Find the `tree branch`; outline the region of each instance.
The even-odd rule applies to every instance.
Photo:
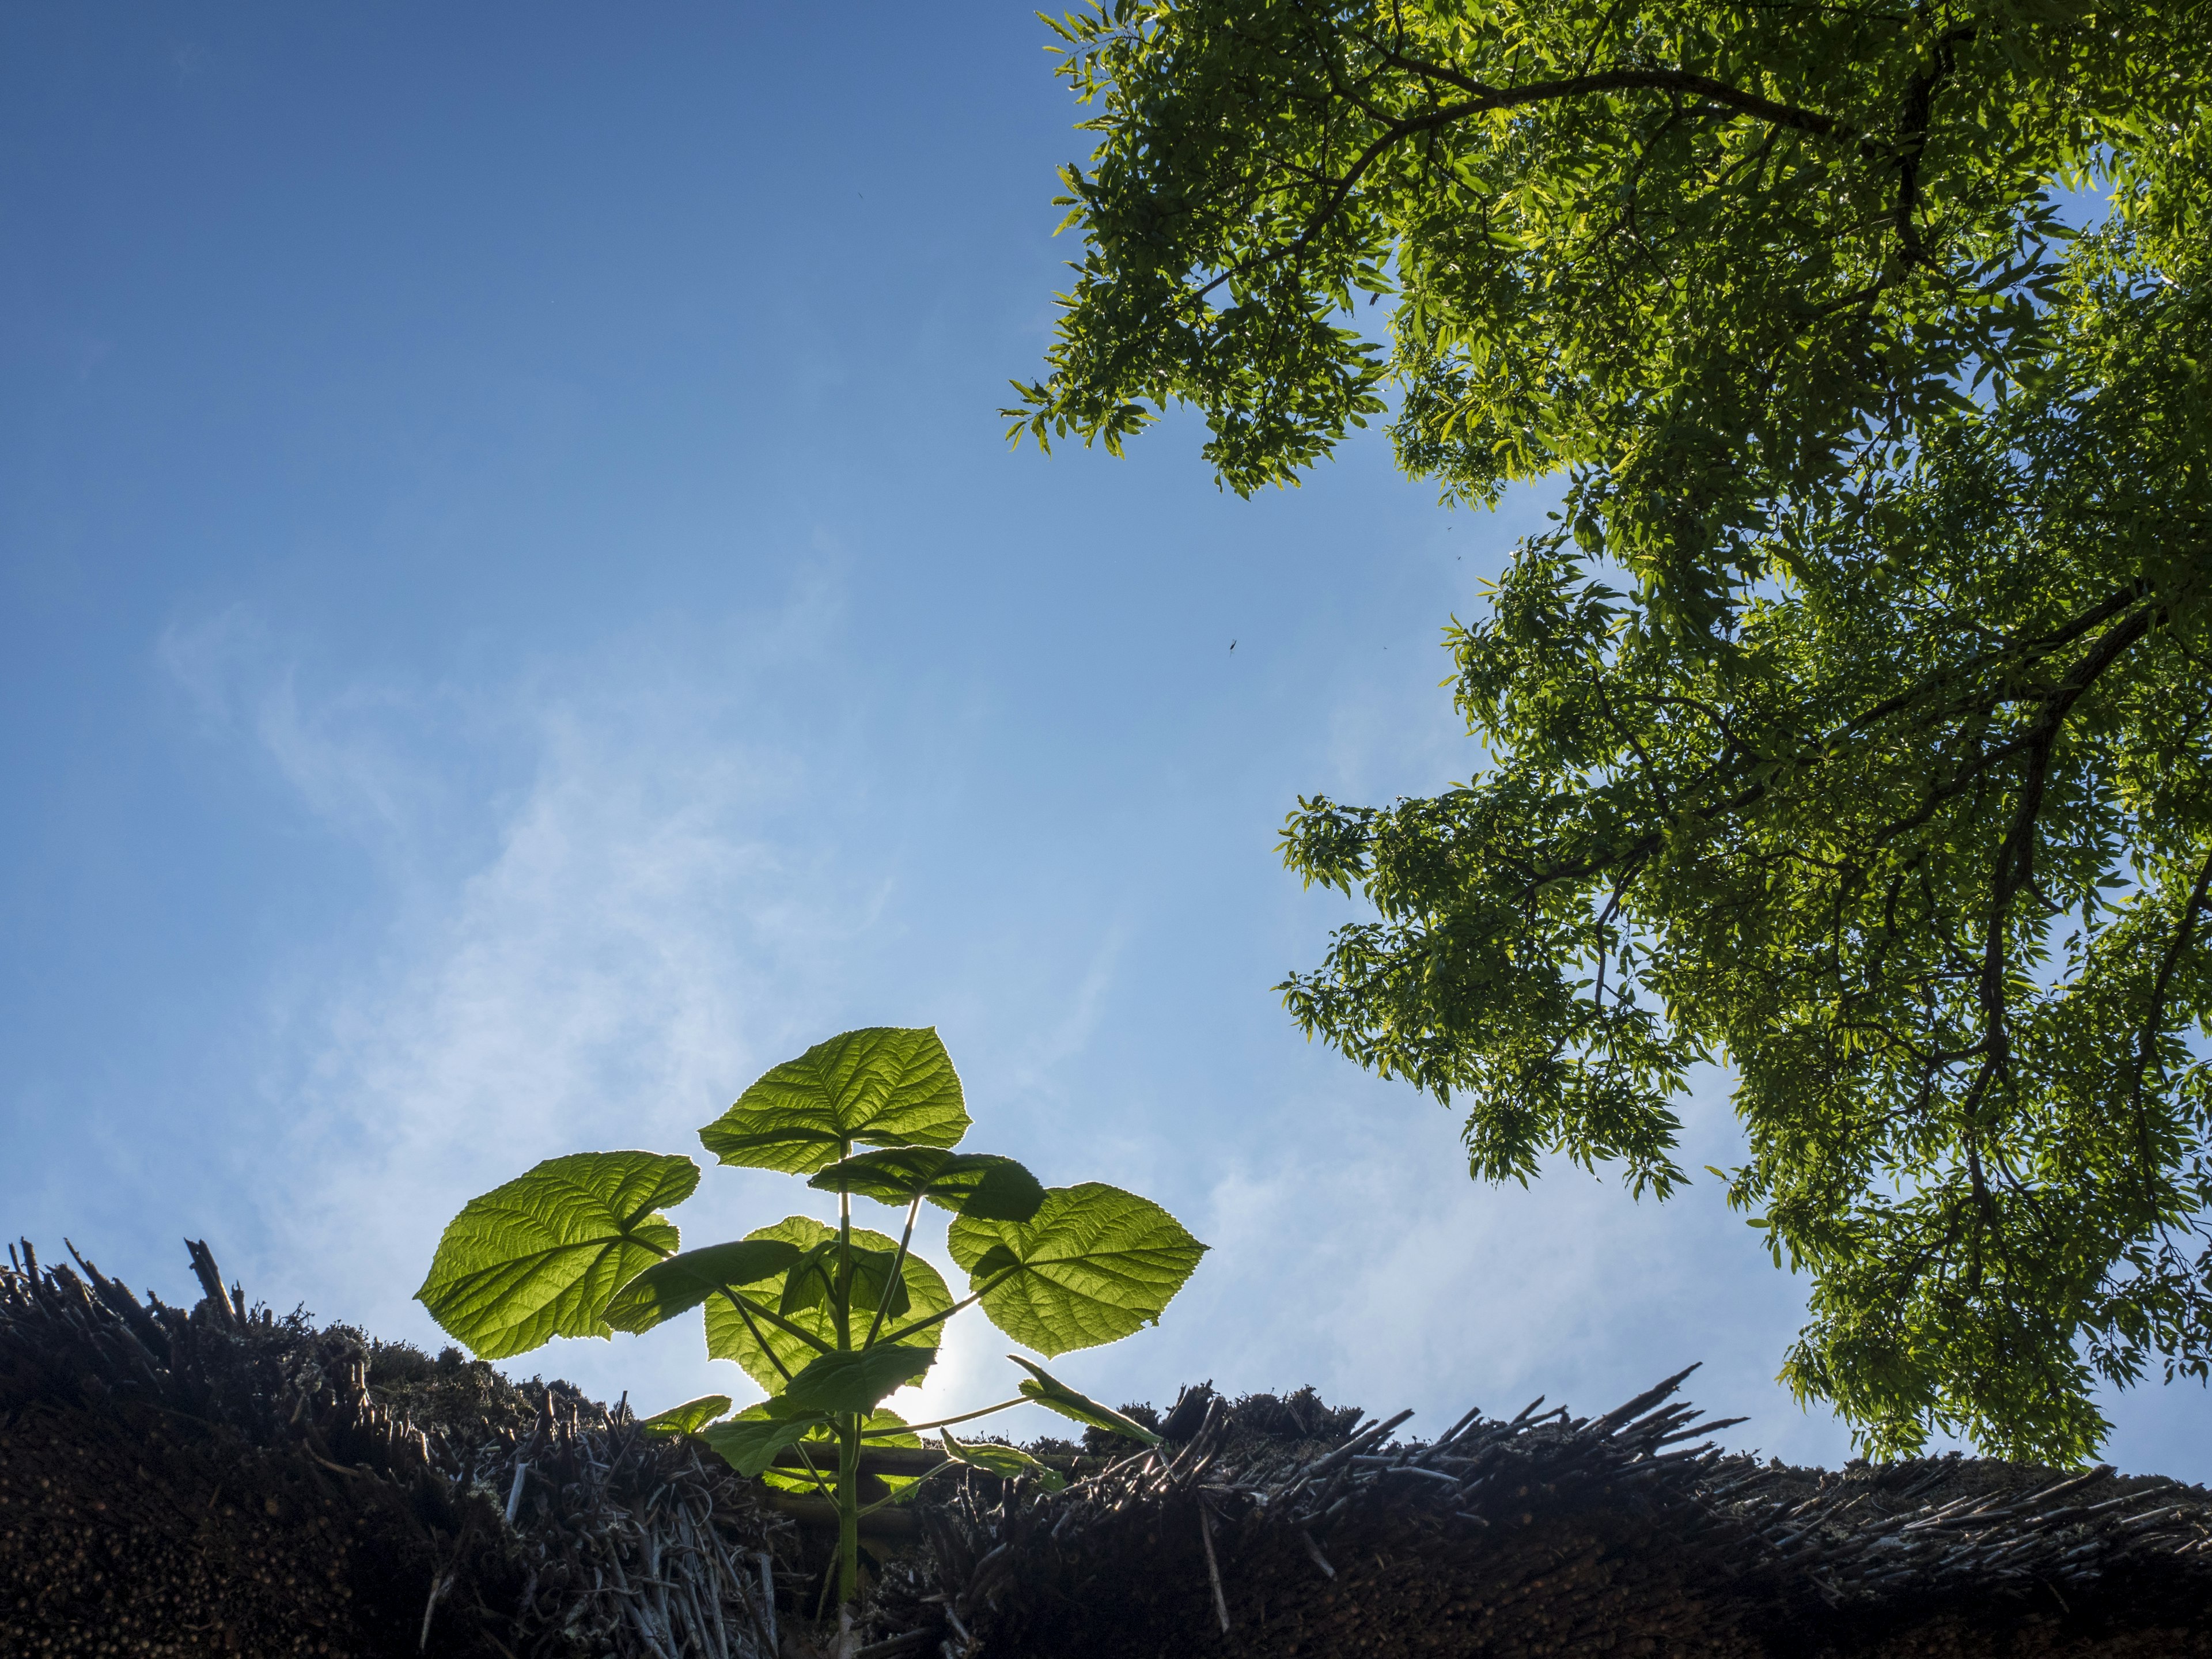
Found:
[[[2212,887],[2212,852],[2208,852],[2176,924],[2172,938],[2162,957],[2154,982],[2148,1011],[2140,1032],[2130,1082],[2130,1094],[2134,1105],[2146,1201],[2154,1203],[2154,1170],[2155,1167],[2142,1096],[2143,1079],[2154,1058],[2157,1037],[2164,1022],[2166,1003],[2171,979],[2185,954],[2195,929],[2196,920]]]
[[[1692,93],[1709,99],[1730,112],[1818,135],[1856,136],[1857,130],[1833,117],[1784,104],[1705,76],[1671,69],[1620,68],[1508,88],[1492,88],[1444,66],[1431,64],[1386,49],[1379,54],[1394,66],[1431,76],[1471,94],[1466,100],[1393,121],[1364,148],[1285,250],[1267,258],[1295,262],[1334,216],[1374,162],[1401,140],[1451,125],[1472,116],[1613,91],[1643,89]],[[1230,268],[1195,291],[1192,297],[1200,300],[1261,264],[1257,257]]]
[[[2013,902],[2033,878],[2036,825],[2041,811],[2051,748],[2072,707],[2110,666],[2148,632],[2156,613],[2156,606],[2145,604],[2100,636],[2045,700],[2043,714],[2025,738],[2029,760],[2019,800],[1991,874],[1991,903],[1978,994],[1988,1018],[1992,1060],[2003,1066],[2008,1057],[2008,1039],[2004,1030],[2004,927]]]
[[[1393,49],[1383,49],[1378,55],[1394,66],[1433,77],[1471,95],[1470,103],[1453,107],[1462,113],[1480,112],[1601,91],[1644,89],[1694,93],[1730,110],[1777,125],[1822,135],[1855,136],[1857,129],[1835,118],[1750,93],[1713,78],[1677,70],[1622,67],[1510,88],[1494,88],[1446,65],[1431,64]]]

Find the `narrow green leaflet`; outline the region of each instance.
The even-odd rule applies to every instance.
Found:
[[[1158,1446],[1164,1443],[1160,1436],[1134,1420],[1069,1388],[1031,1362],[1015,1355],[1009,1358],[1031,1373],[1031,1379],[1020,1383],[1018,1392],[1055,1412],[1080,1423],[1096,1426],[1147,1445]]]
[[[757,1478],[768,1469],[778,1453],[817,1430],[828,1430],[832,1421],[826,1414],[796,1408],[785,1400],[773,1400],[702,1431],[702,1437],[741,1474]]]
[[[940,1436],[946,1454],[954,1460],[1006,1479],[1026,1475],[1036,1478],[1047,1491],[1058,1492],[1068,1484],[1065,1476],[1019,1448],[994,1443],[963,1443],[948,1431]]]
[[[700,1131],[703,1146],[724,1164],[806,1175],[848,1155],[854,1145],[952,1146],[969,1127],[959,1078],[933,1028],[865,1028],[817,1043],[799,1058],[775,1067],[750,1086],[722,1116]]]
[[[871,1413],[891,1393],[918,1378],[935,1363],[937,1348],[886,1343],[871,1349],[819,1355],[795,1375],[783,1397],[796,1409],[836,1414]]]
[[[970,1273],[971,1289],[982,1291],[981,1305],[1001,1332],[1048,1356],[1114,1341],[1157,1321],[1206,1250],[1163,1207],[1102,1182],[1048,1189],[1043,1204],[1028,1223],[994,1221],[963,1213],[948,1228],[948,1246],[956,1261]]]
[[[939,1147],[897,1147],[863,1153],[823,1168],[808,1183],[817,1189],[854,1193],[886,1204],[906,1205],[918,1195],[941,1207],[986,1219],[1028,1221],[1043,1202],[1045,1188],[1027,1169],[1012,1158],[989,1154],[953,1152]]]
[[[709,1356],[735,1360],[757,1384],[773,1392],[820,1352],[804,1340],[755,1316],[751,1327],[726,1298],[717,1296],[705,1304],[705,1330]],[[896,1251],[896,1241],[871,1230],[854,1228],[852,1235],[856,1254],[851,1341],[863,1339],[885,1285],[884,1273],[870,1271],[873,1262],[887,1263]],[[904,1298],[902,1324],[949,1310],[955,1300],[943,1279],[929,1263],[910,1254],[901,1266],[898,1291]],[[817,1246],[836,1243],[837,1231],[810,1218],[794,1216],[750,1235],[746,1242],[773,1241],[793,1248],[796,1262]],[[837,1339],[835,1310],[826,1300],[809,1300],[803,1290],[793,1297],[793,1306],[786,1316],[793,1325],[834,1347]],[[793,1267],[781,1285],[771,1279],[750,1288],[748,1294],[780,1312],[794,1273],[803,1279],[814,1276],[809,1268]],[[904,1339],[905,1345],[934,1348],[941,1339],[935,1326]]]
[[[728,1413],[732,1402],[728,1395],[714,1395],[697,1398],[639,1421],[639,1428],[651,1436],[672,1437],[696,1433]]]
[[[677,1249],[679,1232],[658,1211],[690,1196],[701,1172],[689,1158],[629,1151],[577,1154],[546,1160],[516,1179],[470,1201],[445,1231],[426,1279],[415,1295],[441,1327],[482,1359],[497,1359],[525,1352],[556,1336],[609,1336],[604,1310],[624,1282]]]
[[[797,1246],[781,1239],[754,1239],[686,1252],[656,1263],[624,1285],[606,1306],[604,1317],[613,1328],[639,1334],[692,1309],[724,1289],[753,1285],[787,1272],[802,1254]]]

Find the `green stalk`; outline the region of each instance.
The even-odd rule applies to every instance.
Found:
[[[857,1595],[858,1528],[859,1512],[857,1485],[860,1447],[860,1418],[849,1414],[839,1421],[839,1465],[836,1503],[839,1528],[838,1582],[840,1606],[851,1604]]]
[[[836,1505],[839,1528],[838,1583],[840,1607],[848,1606],[856,1599],[859,1545],[857,1482],[863,1419],[859,1415],[848,1415],[839,1419],[839,1468]],[[833,1301],[838,1348],[842,1352],[851,1348],[850,1306],[853,1286],[850,1193],[839,1191],[840,1264],[839,1282]],[[841,1144],[841,1158],[851,1156],[850,1143]]]
[[[835,1489],[830,1481],[826,1480],[816,1468],[803,1440],[793,1443],[807,1475],[811,1479],[824,1498],[835,1504]]]
[[[941,1311],[913,1322],[896,1329],[882,1340],[886,1342],[896,1342],[910,1335],[947,1320],[954,1315],[979,1302],[986,1293],[1024,1269],[1018,1266],[1007,1268],[994,1275],[969,1295]]]
[[[838,1350],[846,1351],[851,1349],[850,1304],[853,1285],[851,1251],[851,1212],[849,1191],[839,1190],[840,1267],[838,1291],[833,1299]],[[841,1143],[841,1158],[851,1157],[851,1143]]]
[[[918,1194],[910,1203],[904,1226],[889,1275],[878,1300],[878,1304],[861,1346],[866,1349],[872,1346],[880,1330],[890,1303],[896,1288],[901,1285],[903,1263],[908,1255],[921,1198]]]
[[[1018,1395],[1009,1400],[990,1406],[934,1421],[878,1431],[864,1431],[863,1438],[887,1437],[958,1424],[1026,1403],[1033,1403],[1025,1396]]]

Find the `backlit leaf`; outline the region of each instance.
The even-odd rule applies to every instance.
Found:
[[[701,1437],[741,1474],[758,1477],[769,1467],[777,1454],[816,1429],[828,1429],[831,1419],[820,1413],[798,1407],[779,1398],[752,1407],[738,1416],[702,1430]]]
[[[695,1433],[728,1413],[732,1401],[727,1395],[714,1395],[698,1398],[641,1420],[638,1426],[647,1434],[670,1437]]]
[[[959,1079],[933,1028],[865,1028],[828,1039],[797,1059],[775,1066],[754,1083],[722,1116],[700,1131],[702,1144],[724,1164],[805,1174],[848,1155],[854,1145],[952,1146],[969,1127]]]
[[[937,1349],[886,1343],[870,1349],[818,1355],[795,1375],[784,1395],[794,1408],[838,1415],[871,1413],[890,1395],[918,1378],[935,1363]]]
[[[948,1229],[948,1246],[955,1260],[970,1273],[971,1289],[982,1289],[981,1304],[993,1322],[1009,1336],[1048,1356],[1115,1340],[1155,1322],[1194,1269],[1205,1249],[1170,1214],[1149,1200],[1100,1182],[1048,1190],[1044,1203],[1027,1223],[994,1221],[963,1214]]]
[[[786,1273],[802,1255],[799,1248],[781,1239],[753,1239],[685,1252],[656,1263],[624,1285],[608,1304],[604,1316],[612,1328],[640,1334],[696,1307],[724,1288],[751,1285]]]
[[[416,1294],[441,1327],[482,1359],[496,1359],[526,1352],[556,1336],[607,1336],[611,1331],[603,1312],[619,1286],[678,1247],[678,1231],[657,1210],[690,1197],[700,1172],[690,1158],[639,1151],[577,1154],[546,1160],[516,1179],[470,1201],[445,1231],[427,1279]]]
[[[1026,1168],[1011,1158],[988,1154],[956,1152],[936,1147],[898,1147],[862,1153],[825,1167],[813,1176],[808,1184],[821,1190],[849,1192],[887,1204],[906,1205],[918,1195],[943,1208],[988,1219],[1027,1221],[1043,1201],[1044,1189]]]
[[[819,1352],[806,1341],[755,1316],[751,1327],[726,1298],[716,1296],[705,1304],[705,1328],[709,1356],[735,1360],[757,1384],[774,1392],[785,1387],[786,1371],[795,1372]],[[867,1270],[876,1261],[887,1267],[897,1242],[870,1229],[854,1228],[852,1237],[858,1257],[854,1289],[854,1324],[848,1339],[855,1345],[864,1338],[884,1287],[883,1275]],[[906,1304],[898,1322],[905,1324],[950,1308],[955,1300],[940,1274],[927,1261],[909,1254],[900,1269],[900,1289]],[[792,1247],[795,1261],[819,1245],[836,1243],[837,1230],[810,1218],[794,1216],[748,1236],[747,1243],[767,1240]],[[786,1316],[790,1322],[833,1347],[838,1340],[833,1310],[826,1301],[804,1299]],[[781,1309],[785,1286],[771,1278],[748,1292],[769,1308]],[[908,1345],[934,1348],[942,1339],[933,1326],[905,1340]],[[784,1364],[781,1370],[769,1358],[771,1352]],[[887,1314],[884,1330],[893,1328]]]

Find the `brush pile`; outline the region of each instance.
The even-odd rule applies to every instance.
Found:
[[[27,1243],[0,1273],[0,1649],[9,1654],[492,1656],[630,1654],[752,1659],[776,1653],[777,1551],[795,1557],[793,1528],[710,1455],[641,1433],[626,1410],[606,1411],[564,1383],[516,1385],[452,1351],[439,1358],[246,1304],[194,1245],[204,1297],[189,1312],[137,1297],[91,1267],[40,1267]]]
[[[1057,1656],[1427,1654],[1905,1655],[2212,1656],[2212,1493],[2168,1481],[1947,1457],[1829,1472],[1793,1468],[1718,1449],[1704,1438],[1733,1420],[1709,1421],[1674,1397],[1686,1371],[1601,1416],[1583,1419],[1536,1402],[1509,1421],[1469,1414],[1433,1442],[1391,1440],[1407,1414],[1364,1426],[1333,1446],[1247,1427],[1279,1402],[1209,1401],[1199,1430],[1182,1444],[1130,1456],[1054,1495],[970,1480],[924,1513],[933,1546],[884,1587],[878,1617],[946,1637],[946,1655]]]
[[[855,1622],[819,1622],[831,1541],[811,1500],[744,1481],[687,1442],[655,1438],[562,1382],[512,1384],[486,1366],[252,1309],[195,1246],[204,1297],[190,1312],[137,1297],[89,1266],[40,1267],[26,1245],[0,1277],[0,1643],[9,1654],[444,1654],[527,1659],[1154,1659],[1155,1656],[1667,1655],[2212,1659],[2212,1494],[2166,1481],[1948,1457],[1823,1473],[1723,1452],[1674,1377],[1601,1417],[1533,1405],[1506,1421],[1470,1413],[1435,1440],[1398,1439],[1408,1413],[1372,1423],[1300,1394],[1228,1401],[1197,1388],[1157,1422],[1167,1443],[1150,1451],[1102,1436],[1031,1448],[1073,1478],[1063,1492],[887,1449],[880,1473],[931,1476],[867,1535],[875,1583]]]

